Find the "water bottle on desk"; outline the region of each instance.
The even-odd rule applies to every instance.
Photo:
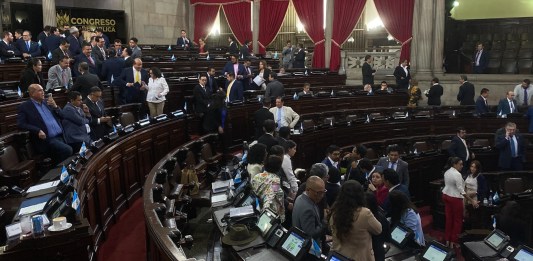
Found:
[[[488,202],[488,206],[492,206],[493,205],[492,200],[492,191],[489,192]]]

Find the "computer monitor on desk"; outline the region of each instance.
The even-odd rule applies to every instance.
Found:
[[[404,248],[409,242],[411,240],[414,238],[414,232],[409,228],[401,224],[399,224],[395,227],[394,227],[391,233],[391,242],[400,248]]]
[[[522,245],[523,246],[519,246],[509,257],[509,260],[512,261],[528,261],[533,260],[533,249],[530,248],[526,246]]]
[[[287,257],[291,260],[295,260],[297,261],[302,259],[308,252],[311,246],[312,239],[304,233],[304,232],[297,228],[293,227],[288,232],[281,241],[279,245],[279,249],[282,254]]]
[[[431,241],[427,246],[420,256],[420,260],[425,261],[448,261],[452,259],[453,255],[453,250],[451,250],[447,248],[443,245],[435,241]]]

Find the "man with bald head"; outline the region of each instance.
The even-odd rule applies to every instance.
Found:
[[[132,67],[128,67],[123,70],[119,78],[114,80],[114,85],[120,86],[120,96],[122,104],[133,103],[143,103],[146,99],[146,93],[144,90],[144,88],[148,82],[149,78],[147,71],[143,69],[143,61],[139,58],[135,58]]]
[[[323,179],[317,176],[310,176],[306,182],[305,192],[296,198],[293,209],[292,220],[292,225],[302,230],[320,244],[325,233],[327,226],[325,219],[321,218],[319,206],[318,205],[322,200],[325,194],[325,183]]]
[[[71,147],[65,143],[63,129],[60,123],[61,111],[55,102],[51,95],[45,99],[44,89],[38,84],[31,84],[28,89],[30,98],[19,106],[17,117],[17,125],[19,129],[29,132],[31,144],[39,154],[50,155],[54,165],[62,161],[71,156],[73,152]]]

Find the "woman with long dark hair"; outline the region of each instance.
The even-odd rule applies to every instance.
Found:
[[[379,210],[378,203],[375,193],[369,191],[365,193],[366,199],[366,206],[372,213],[379,222],[380,222],[382,229],[381,233],[376,235],[372,235],[372,245],[374,253],[375,261],[385,261],[385,253],[384,244],[389,241],[390,237],[390,224],[383,213]]]
[[[486,180],[484,176],[480,173],[482,169],[481,163],[477,160],[473,160],[470,164],[468,174],[465,180],[465,192],[472,198],[478,201],[482,201],[487,195],[488,189]],[[472,204],[467,204],[470,205]]]
[[[445,168],[447,169],[444,175],[444,181],[445,185],[442,191],[442,197],[445,207],[445,234],[446,246],[451,247],[459,247],[458,236],[462,231],[462,227],[464,214],[464,207],[463,198],[470,202],[476,209],[479,205],[479,201],[472,198],[465,192],[464,187],[465,189],[464,181],[460,172],[463,167],[463,163],[461,159],[457,157],[450,157]]]
[[[425,245],[424,233],[423,233],[420,216],[414,205],[404,193],[399,191],[392,191],[389,195],[391,206],[391,222],[392,226],[396,225],[401,224],[409,228],[414,232],[415,236],[415,241],[418,245],[423,246]]]
[[[341,187],[340,192],[332,208],[332,213],[329,221],[333,236],[333,244],[331,250],[335,251],[351,259],[365,261],[371,261],[375,260],[372,245],[371,234],[376,235],[382,232],[381,223],[377,220],[369,209],[365,207],[366,202],[362,185],[358,181],[351,180],[344,183]]]

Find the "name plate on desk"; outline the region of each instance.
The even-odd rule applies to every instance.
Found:
[[[6,235],[8,239],[15,238],[19,236],[22,232],[20,222],[18,222],[6,226],[5,228],[6,230]]]

